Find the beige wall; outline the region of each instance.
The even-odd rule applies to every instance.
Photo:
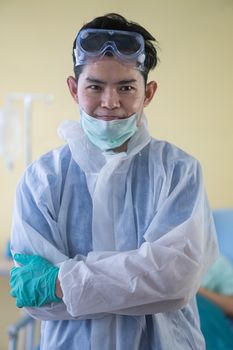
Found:
[[[48,150],[61,144],[56,132],[57,125],[64,119],[74,119],[78,117],[76,107],[70,97],[66,87],[66,77],[72,73],[71,50],[72,42],[79,27],[85,22],[96,16],[111,11],[120,12],[128,18],[139,22],[155,35],[159,42],[160,48],[159,54],[161,62],[151,77],[158,82],[158,92],[147,112],[151,134],[156,137],[169,140],[188,151],[202,162],[206,186],[212,207],[220,207],[233,206],[232,184],[233,172],[233,120],[232,116],[233,108],[232,88],[233,82],[233,0],[146,0],[142,1],[128,0],[109,1],[51,0],[42,1],[22,0],[0,0],[0,108],[6,95],[13,91],[53,93],[55,100],[49,108],[38,102],[34,104],[33,127],[33,159]],[[23,170],[23,160],[18,159],[14,173],[9,173],[0,158],[0,172],[1,176],[0,187],[0,248],[2,249],[9,234],[13,199],[16,183]],[[16,107],[22,109],[19,102]]]

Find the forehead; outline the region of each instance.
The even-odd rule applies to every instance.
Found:
[[[79,82],[83,82],[89,78],[103,81],[107,83],[112,83],[125,80],[135,80],[135,83],[144,84],[143,76],[135,67],[134,63],[124,63],[114,57],[104,57],[98,60],[90,61],[88,64],[84,65],[82,72],[79,77]]]

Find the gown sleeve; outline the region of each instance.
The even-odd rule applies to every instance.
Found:
[[[204,188],[200,166],[196,159],[188,162],[177,162],[167,184],[167,195],[162,202],[144,235],[145,241],[139,249],[122,252],[90,252],[85,261],[68,260],[62,263],[59,272],[59,277],[63,293],[63,300],[67,307],[68,312],[74,317],[103,312],[109,313],[133,315],[138,314],[150,314],[174,310],[182,307],[194,296],[200,285],[202,277],[210,265],[216,258],[218,251],[216,240],[216,235],[212,216]]]
[[[36,161],[26,170],[17,187],[12,223],[11,242],[11,247],[12,253],[33,254],[42,256],[49,261],[59,267],[62,262],[68,260],[66,245],[63,235],[60,233],[57,221],[58,210],[59,196],[61,192],[62,180],[62,175],[55,178],[54,174],[63,174],[59,159],[56,154],[48,154],[43,160]],[[34,318],[44,320],[73,320],[77,318],[71,316],[67,310],[66,306],[63,301],[59,303],[52,303],[39,308],[35,307],[30,307],[24,309]],[[102,314],[89,315],[90,318],[99,318]],[[83,259],[86,257],[78,256],[73,261]],[[51,164],[52,164],[55,171],[51,171]]]

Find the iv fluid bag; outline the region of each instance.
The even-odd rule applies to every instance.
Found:
[[[13,169],[14,162],[20,153],[21,149],[20,136],[21,133],[18,113],[10,103],[6,103],[6,104],[0,111],[0,156],[4,158],[7,165],[9,169]]]

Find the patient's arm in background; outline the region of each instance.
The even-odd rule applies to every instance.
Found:
[[[233,295],[225,295],[214,292],[202,287],[201,287],[198,292],[198,293],[207,298],[213,302],[220,307],[227,316],[233,317]]]

